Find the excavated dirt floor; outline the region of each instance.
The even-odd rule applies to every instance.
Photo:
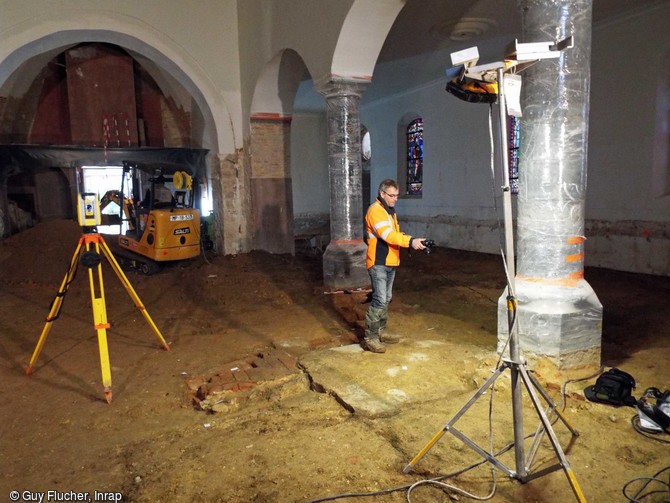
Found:
[[[564,468],[545,474],[541,470],[556,464],[560,455],[543,436],[529,473],[538,477],[523,483],[496,470],[495,485],[490,465],[454,435],[440,432],[496,368],[496,302],[504,287],[504,271],[500,257],[438,248],[432,254],[405,255],[397,277],[390,325],[403,339],[381,356],[361,351],[356,343],[367,304],[365,292],[323,293],[320,254],[306,249],[295,257],[256,252],[239,256],[203,257],[147,277],[128,271],[127,277],[170,348],[168,352],[107,264],[103,263],[113,401],[105,400],[86,269],[80,267],[29,377],[25,371],[45,325],[45,320],[82,232],[74,221],[46,222],[0,243],[0,474],[0,501],[57,501],[119,499],[132,502],[308,502],[353,493],[384,492],[374,497],[350,496],[339,501],[418,502],[465,501],[467,497],[421,481],[480,465],[441,481],[482,497],[495,490],[490,502],[564,502],[578,500]],[[541,360],[531,370],[580,436],[573,436],[561,420],[552,426],[578,487],[589,502],[625,501],[643,487],[638,478],[650,477],[670,464],[670,434],[642,435],[633,428],[634,408],[595,404],[584,399],[582,389],[595,381],[594,368],[561,372]],[[638,384],[634,394],[639,397],[647,387],[670,388],[670,278],[587,268],[586,277],[604,306],[602,364],[632,373]],[[496,452],[496,459],[515,470],[509,371],[504,371],[491,390],[477,399],[453,425],[485,450]],[[524,434],[535,433],[538,416],[524,393]],[[658,491],[642,501],[668,501],[667,488],[654,481],[644,491]],[[417,456],[412,474],[402,471]],[[433,447],[424,454],[422,450],[436,437]]]

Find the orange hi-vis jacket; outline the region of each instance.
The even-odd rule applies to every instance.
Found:
[[[395,211],[388,208],[378,200],[371,204],[366,214],[366,228],[368,243],[366,262],[366,268],[368,269],[374,265],[399,266],[400,262],[400,247],[410,247],[411,236],[401,232]]]

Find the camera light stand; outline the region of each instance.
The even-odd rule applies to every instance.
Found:
[[[504,73],[512,68],[519,71],[544,58],[557,57],[559,52],[572,46],[572,36],[558,44],[548,43],[520,44],[516,43],[511,57],[502,62],[477,67],[473,66],[479,57],[476,48],[452,54],[452,63],[456,65],[462,64],[461,79],[467,78],[497,84],[497,99],[499,111],[499,143],[503,180],[502,190],[505,234],[505,261],[507,280],[507,306],[509,337],[509,355],[470,399],[456,414],[421,450],[404,469],[402,473],[409,473],[430,449],[447,433],[452,434],[494,466],[508,475],[524,483],[562,468],[578,501],[582,503],[586,500],[554,431],[539,396],[546,402],[547,410],[553,412],[572,433],[572,441],[579,434],[569,423],[550,396],[533,375],[526,368],[520,354],[517,315],[517,300],[515,294],[515,261],[511,193],[509,178],[507,114],[504,80]],[[512,409],[514,436],[515,469],[510,468],[491,452],[486,451],[470,438],[456,428],[455,424],[508,368],[511,374]],[[527,454],[524,447],[523,408],[523,387],[525,387],[540,421]],[[558,459],[557,463],[532,474],[531,467],[545,432]]]

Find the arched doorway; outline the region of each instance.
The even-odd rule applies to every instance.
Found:
[[[197,173],[204,192],[213,201],[209,180],[213,169],[218,169],[220,144],[233,144],[232,125],[219,127],[214,115],[221,116],[221,101],[198,69],[190,70],[176,48],[167,47],[156,33],[149,32],[145,41],[125,33],[106,30],[59,30],[38,37],[18,47],[0,63],[0,143],[40,145],[70,145],[104,149],[125,148],[138,148],[148,151],[155,148],[202,148],[210,152]],[[14,190],[6,185],[10,174],[30,167],[5,164],[0,169],[3,186],[4,209],[8,207],[8,194]],[[178,66],[172,58],[181,61]]]
[[[296,149],[292,136],[294,100],[301,81],[308,80],[309,74],[301,57],[294,50],[284,50],[275,56],[265,67],[256,84],[250,118],[250,130],[252,155],[251,168],[251,190],[254,248],[266,250],[275,253],[295,253],[295,234],[302,235],[304,222],[300,221],[296,229],[294,218],[294,204],[297,196],[301,202],[305,201],[305,196],[314,181],[310,174],[327,168],[300,154],[297,159],[292,155]],[[301,116],[298,120],[302,128],[305,123]],[[294,194],[294,188],[299,188],[300,194]],[[294,176],[299,182],[297,186],[293,183]]]

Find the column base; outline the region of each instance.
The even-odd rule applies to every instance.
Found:
[[[580,280],[576,286],[560,286],[517,279],[515,286],[517,299],[517,322],[519,347],[522,359],[531,363],[541,358],[549,360],[562,370],[587,367],[599,369],[601,352],[602,316],[602,306],[590,285],[584,280]],[[509,336],[507,297],[507,288],[498,300],[498,353],[505,347],[505,356],[509,356],[509,345],[505,346]]]
[[[341,243],[331,241],[326,248],[323,257],[323,270],[324,284],[326,288],[331,290],[350,289],[365,287],[370,285],[370,279],[365,264],[365,259],[367,251],[367,246],[361,241]]]

